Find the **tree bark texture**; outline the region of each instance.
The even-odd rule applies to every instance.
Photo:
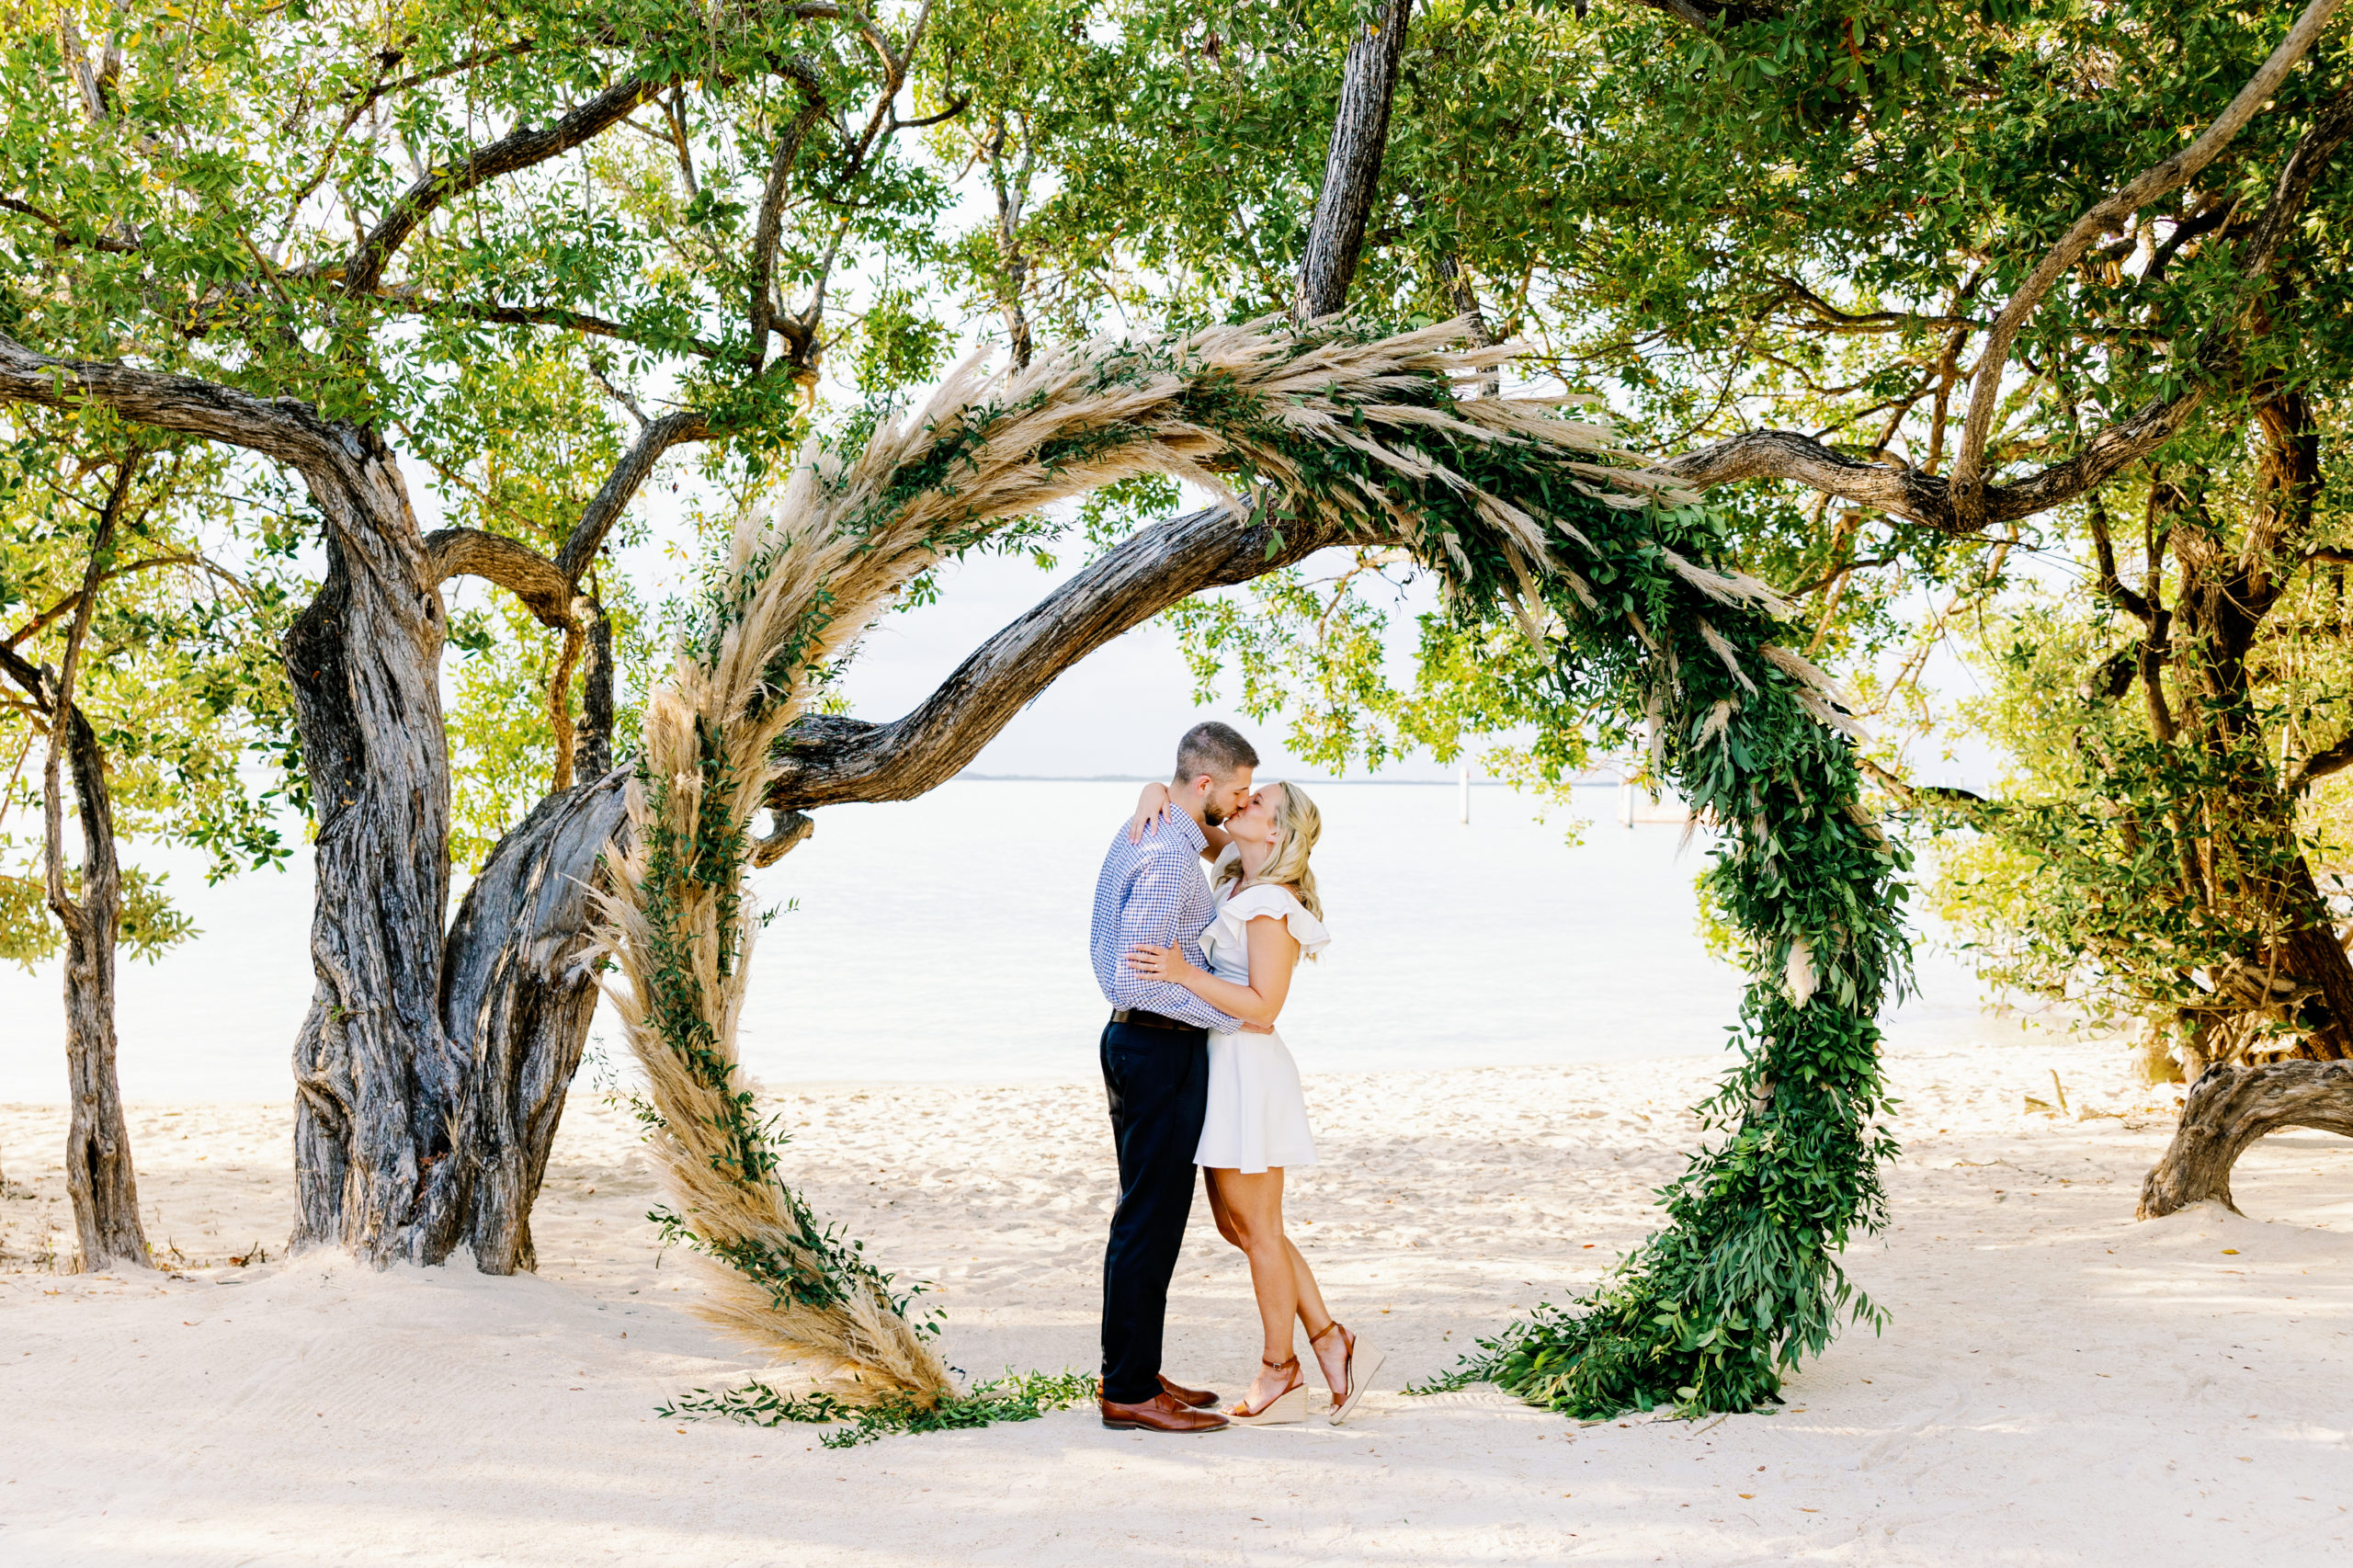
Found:
[[[454,1144],[463,1213],[461,1236],[483,1273],[506,1274],[536,1266],[529,1219],[571,1080],[579,1066],[597,994],[587,931],[591,890],[602,847],[626,830],[626,770],[611,770],[586,784],[551,795],[505,836],[467,892],[449,937],[442,975],[441,1016],[451,1047],[466,1065],[463,1118]]]
[[[298,1244],[340,1244],[374,1261],[438,1261],[456,1237],[452,1133],[458,1123],[461,1063],[442,1026],[438,1004],[443,921],[447,903],[448,762],[437,671],[447,627],[429,556],[392,455],[365,432],[350,431],[328,455],[300,466],[325,521],[329,572],[319,594],[290,630],[283,646],[318,823],[313,950],[315,998],[296,1043]]]
[[[2353,1062],[2290,1061],[2267,1064],[2224,1063],[2209,1068],[2190,1087],[2179,1126],[2165,1153],[2145,1177],[2136,1213],[2138,1220],[2159,1218],[2202,1200],[2219,1202],[2237,1213],[2229,1177],[2237,1159],[2260,1137],[2296,1126],[2353,1136]]]
[[[485,1271],[506,1273],[532,1263],[528,1217],[565,1091],[579,1061],[594,1001],[594,978],[584,966],[586,894],[600,848],[624,821],[618,774],[551,796],[498,846],[447,935],[449,768],[438,678],[447,618],[438,589],[449,542],[421,536],[392,456],[365,432],[344,430],[330,460],[301,465],[311,493],[328,522],[328,578],[287,637],[284,650],[319,818],[312,948],[317,991],[296,1046],[298,1244],[339,1244],[375,1262],[441,1263],[459,1244],[471,1244]]]
[[[115,1022],[117,945],[121,928],[120,876],[103,755],[93,729],[77,705],[67,704],[63,722],[83,845],[80,898],[53,903],[64,929],[64,1002],[70,1109],[65,1170],[84,1272],[97,1271],[115,1263],[150,1267],[149,1245],[140,1219],[133,1162],[119,1085]]]
[[[1464,323],[1472,342],[1483,347],[1495,346],[1497,341],[1486,322],[1472,279],[1451,250],[1439,257],[1436,267],[1458,318]],[[1495,371],[1482,379],[1479,394],[1491,398],[1501,396],[1501,372]]]
[[[1340,310],[1357,268],[1379,184],[1398,73],[1413,0],[1388,0],[1378,20],[1352,43],[1346,59],[1336,115],[1297,284],[1293,314],[1302,324]]]
[[[610,617],[593,597],[584,597],[575,601],[575,610],[586,630],[585,663],[583,673],[582,717],[575,736],[577,771],[581,779],[596,781],[613,767],[612,733],[616,718],[613,630]]]
[[[1027,369],[1033,356],[1032,335],[1024,303],[1030,263],[1023,244],[1021,228],[1029,189],[1029,155],[1026,136],[1023,160],[1017,168],[1008,172],[1004,159],[1010,129],[1001,118],[993,126],[987,144],[990,176],[997,208],[996,246],[1002,273],[997,286],[1001,313],[1006,326],[1008,356],[1014,367]]]
[[[1085,655],[1194,593],[1246,581],[1297,562],[1345,537],[1336,527],[1294,520],[1278,527],[1222,506],[1191,513],[1140,531],[1100,558],[978,649],[917,709],[893,722],[874,723],[836,716],[809,716],[787,730],[773,757],[776,772],[765,803],[779,812],[845,802],[910,800],[953,778],[1033,698]]]

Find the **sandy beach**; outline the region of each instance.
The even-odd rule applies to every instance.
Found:
[[[626,1117],[577,1087],[535,1218],[540,1274],[495,1280],[460,1267],[374,1273],[333,1255],[282,1256],[291,1194],[284,1105],[137,1105],[132,1119],[149,1234],[171,1267],[153,1275],[55,1273],[69,1241],[54,1106],[0,1110],[5,1396],[0,1398],[0,1558],[13,1566],[261,1563],[2086,1563],[2344,1562],[2353,1528],[2353,1148],[2316,1133],[2268,1139],[2239,1166],[2240,1217],[2212,1209],[2136,1225],[2136,1183],[2167,1137],[2174,1091],[2131,1085],[2119,1046],[2011,1033],[1963,1050],[1889,1048],[1906,1154],[1891,1174],[1892,1223],[1847,1256],[1852,1277],[1893,1315],[1884,1335],[1855,1330],[1792,1380],[1785,1410],[1693,1423],[1631,1420],[1586,1427],[1477,1389],[1431,1398],[1378,1394],[1358,1421],[1168,1439],[1102,1430],[1091,1412],[832,1451],[811,1430],[659,1419],[665,1399],[756,1369],[681,1307],[690,1285],[642,1218],[654,1196]],[[1294,1180],[1292,1222],[1342,1316],[1391,1348],[1391,1388],[1446,1368],[1472,1337],[1592,1278],[1649,1224],[1650,1190],[1678,1167],[1711,1063],[1684,1061],[1310,1078],[1325,1163]],[[936,1282],[950,1361],[965,1370],[1093,1369],[1098,1254],[1113,1176],[1097,1085],[798,1087],[774,1096],[794,1128],[793,1171],[815,1203],[892,1266]],[[1198,1210],[1172,1303],[1170,1370],[1231,1391],[1250,1369],[1256,1337],[1245,1273]],[[2027,1112],[2057,1069],[2081,1120]]]

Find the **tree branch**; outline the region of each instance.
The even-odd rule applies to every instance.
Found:
[[[2075,500],[2161,447],[2181,429],[2216,385],[2230,383],[2238,374],[2245,349],[2237,309],[2211,324],[2188,360],[2188,385],[2169,398],[2154,399],[2134,413],[2093,433],[2075,455],[2003,487],[1984,487],[1974,506],[1963,508],[1958,474],[1944,479],[1918,470],[1860,462],[1801,432],[1748,431],[1655,466],[1656,471],[1701,487],[1756,478],[1793,480],[1831,494],[1873,506],[1951,534],[1975,534],[1991,524],[2022,519]],[[2282,167],[2269,202],[2235,254],[2240,263],[2243,297],[2263,280],[2329,161],[2353,132],[2353,85],[2328,98]]]
[[[697,412],[669,414],[649,424],[618,462],[596,495],[592,497],[557,556],[554,566],[570,588],[578,583],[621,513],[650,474],[656,460],[672,447],[707,438],[710,431],[705,417]]]
[[[44,869],[48,903],[63,925],[76,932],[84,928],[85,909],[70,896],[63,866],[63,773],[69,740],[80,713],[74,704],[74,689],[97,593],[112,549],[116,530],[140,463],[135,451],[120,460],[92,537],[83,584],[53,687],[43,778]],[[85,813],[85,835],[95,836],[102,826]],[[100,889],[85,889],[85,896],[95,902],[102,896]]]
[[[474,528],[438,529],[424,539],[427,580],[436,584],[460,574],[478,576],[510,590],[543,625],[570,634],[577,629],[571,611],[573,583],[557,565],[516,540]]]
[[[1972,820],[1994,802],[1970,790],[1950,787],[1913,785],[1874,761],[1859,756],[1858,767],[1881,787],[1904,811],[1916,811],[1925,806],[1941,807]]]
[[[2154,610],[2149,601],[2121,583],[2119,572],[2106,509],[2097,490],[2090,494],[2088,509],[2090,525],[2095,543],[2098,573],[2097,590],[2146,625],[2152,619]]]
[[[495,324],[551,326],[660,349],[682,347],[701,358],[720,358],[726,351],[717,342],[693,335],[674,339],[657,338],[621,324],[585,312],[560,308],[480,304],[460,301],[429,299],[400,289],[377,290],[370,299],[392,310],[421,315],[445,315]]]
[[[1398,71],[1413,0],[1389,0],[1379,19],[1351,44],[1346,59],[1337,109],[1296,288],[1293,314],[1302,324],[1340,310],[1358,261],[1381,170]]]
[[[244,580],[219,564],[197,553],[186,552],[142,559],[105,572],[98,579],[100,585],[142,571],[176,566],[193,567],[222,579],[250,597],[250,589]],[[59,619],[77,608],[82,597],[82,591],[77,588],[0,641],[0,647],[15,648],[41,631]]]
[[[1758,478],[1794,480],[1824,493],[1936,526],[1949,524],[1948,483],[1940,477],[1897,464],[1863,462],[1801,432],[1764,430],[1745,432],[1656,465],[1654,471],[1702,488]]]
[[[801,89],[806,102],[774,148],[755,229],[749,304],[750,356],[755,370],[766,362],[771,324],[778,311],[772,295],[776,256],[779,240],[786,184],[808,130],[823,116],[827,106],[818,74],[810,62],[797,58],[786,62],[783,70]]]
[[[435,165],[419,176],[358,244],[344,267],[345,292],[353,297],[376,292],[386,266],[406,238],[442,203],[493,180],[559,156],[598,135],[669,85],[669,80],[633,76],[584,103],[548,127],[520,129],[470,153],[460,165]]]
[[[0,334],[0,403],[19,402],[67,411],[94,402],[128,419],[159,428],[213,438],[300,466],[337,463],[349,456],[341,439],[307,404],[293,399],[259,399],[243,392],[192,378],[142,369],[117,362],[63,360],[40,354]]]
[[[960,93],[950,97],[949,107],[936,113],[911,119],[899,119],[893,110],[889,128],[893,133],[902,130],[932,128],[960,116],[970,105],[970,95]]]
[[[785,733],[771,759],[776,770],[764,803],[779,812],[846,802],[913,799],[953,777],[1037,695],[1085,655],[1193,593],[1244,582],[1297,562],[1344,537],[1336,526],[1290,523],[1279,533],[1271,524],[1214,506],[1142,530],[1105,555],[982,646],[918,708],[894,722],[879,724],[827,715],[804,718]]]
[[[1471,341],[1478,347],[1494,347],[1497,341],[1487,324],[1472,279],[1451,247],[1440,255],[1435,267],[1457,316],[1465,322]],[[1501,396],[1501,373],[1499,367],[1480,380],[1479,395],[1491,398]]]
[[[2155,248],[2142,274],[2143,284],[2153,283],[2162,278],[2175,258],[2186,245],[2227,222],[2237,210],[2236,196],[2218,196],[2208,199],[2198,210],[2178,219],[2172,233]]]
[[[600,775],[609,764],[611,650],[609,623],[591,597],[579,596],[578,585],[611,528],[664,450],[709,433],[701,415],[680,412],[653,422],[622,457],[585,511],[554,562],[511,538],[474,528],[440,529],[424,540],[427,579],[437,584],[459,574],[478,576],[512,592],[543,625],[563,633],[563,642],[547,687],[546,701],[555,751],[552,790],[563,791],[574,783],[575,736],[570,708],[571,678],[584,650],[592,655],[588,692],[590,767]],[[593,639],[583,629],[579,613],[585,606],[595,624]]]
[[[1782,288],[1781,300],[1794,301],[1813,312],[1821,324],[1832,330],[1860,334],[1884,334],[1927,329],[1974,331],[1984,324],[1978,321],[1950,314],[1927,315],[1915,312],[1884,311],[1857,313],[1840,311],[1794,278],[1783,274],[1775,279]]]
[[[2305,759],[2289,782],[2286,791],[2291,796],[2300,794],[2313,783],[2353,766],[2353,733]]]
[[[2190,180],[2207,166],[2270,98],[2337,9],[2340,0],[2312,0],[2284,39],[2213,124],[2191,144],[2147,170],[2083,214],[2045,256],[1996,317],[1972,375],[1972,397],[1950,476],[1963,519],[1975,521],[1984,492],[1982,460],[1999,398],[2001,380],[2016,336],[2052,285],[2102,235],[2142,207]]]
[[[131,242],[100,233],[85,237],[76,233],[61,219],[27,202],[8,197],[0,197],[0,210],[13,211],[33,219],[52,232],[54,246],[60,249],[85,245],[103,251],[119,254],[136,254],[142,247]]]
[[[1779,15],[1786,6],[1774,0],[1635,0],[1639,5],[1668,14],[1688,24],[1704,28],[1719,21],[1731,26]]]

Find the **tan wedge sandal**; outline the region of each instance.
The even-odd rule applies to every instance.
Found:
[[[1336,1330],[1341,1334],[1346,1350],[1341,1393],[1335,1401],[1327,1421],[1333,1426],[1343,1425],[1355,1411],[1386,1358],[1379,1348],[1360,1346],[1357,1336],[1336,1319],[1309,1339],[1311,1345]]]
[[[1280,1363],[1262,1359],[1262,1364],[1279,1372],[1290,1369],[1289,1385],[1254,1412],[1245,1399],[1224,1413],[1231,1423],[1252,1426],[1301,1423],[1304,1420],[1307,1413],[1305,1386],[1297,1359],[1294,1356]]]

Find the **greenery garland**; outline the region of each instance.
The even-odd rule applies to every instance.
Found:
[[[713,951],[717,978],[730,978],[745,956],[740,949],[751,926],[743,919],[739,868],[747,852],[742,824],[722,807],[730,798],[723,757],[706,746],[692,835],[677,832],[665,807],[670,782],[641,772],[640,782],[649,802],[643,902],[650,938],[649,1022],[656,1039],[709,1096],[708,1124],[719,1136],[706,1158],[711,1168],[733,1185],[773,1191],[788,1233],[783,1241],[697,1226],[671,1204],[658,1205],[647,1214],[666,1245],[678,1245],[715,1259],[768,1293],[772,1308],[830,1310],[860,1299],[880,1299],[904,1320],[921,1286],[905,1286],[864,1257],[863,1244],[818,1221],[804,1199],[779,1177],[781,1149],[790,1140],[777,1118],[759,1115],[755,1096],[738,1085],[739,1064],[725,1051],[703,1010],[694,953],[681,934],[689,925],[676,907],[685,888],[712,888],[720,941]],[[668,1130],[661,1108],[645,1096],[631,1095],[627,1100],[641,1125],[656,1133]],[[918,1335],[937,1335],[937,1318],[914,1320]]]
[[[1493,370],[1506,352],[1448,350],[1446,327],[1390,338],[1325,325],[1299,335],[1264,322],[1155,345],[1088,345],[986,382],[968,369],[911,420],[878,415],[856,459],[819,453],[785,498],[783,521],[746,524],[665,688],[648,705],[646,757],[606,940],[631,983],[621,1009],[658,1099],[655,1144],[675,1195],[665,1229],[730,1271],[714,1313],[778,1348],[828,1356],[853,1374],[841,1397],[928,1410],[955,1396],[924,1328],[906,1324],[907,1295],[811,1214],[777,1172],[776,1144],[733,1077],[741,954],[753,931],[739,899],[760,765],[824,670],[897,591],[941,560],[1057,499],[1145,472],[1172,473],[1250,494],[1276,518],[1336,523],[1366,541],[1404,545],[1439,577],[1466,621],[1509,614],[1547,653],[1557,722],[1624,741],[1643,720],[1660,772],[1725,834],[1708,887],[1749,957],[1743,1062],[1702,1111],[1714,1139],[1665,1192],[1668,1225],[1621,1262],[1599,1291],[1504,1331],[1446,1381],[1492,1378],[1526,1398],[1587,1415],[1658,1405],[1741,1411],[1775,1397],[1785,1371],[1827,1345],[1841,1314],[1875,1315],[1837,1268],[1836,1250],[1882,1215],[1877,1164],[1889,1156],[1873,1017],[1904,950],[1896,912],[1904,858],[1859,809],[1856,762],[1825,678],[1779,644],[1786,608],[1767,586],[1715,564],[1726,551],[1716,515],[1602,446],[1602,433],[1529,400],[1459,398],[1456,387]]]
[[[1597,1290],[1506,1328],[1430,1389],[1487,1380],[1535,1403],[1588,1418],[1669,1404],[1694,1411],[1745,1411],[1778,1398],[1782,1376],[1829,1344],[1840,1317],[1884,1321],[1837,1265],[1838,1251],[1885,1217],[1879,1165],[1896,1154],[1879,1062],[1878,1007],[1909,957],[1900,915],[1908,856],[1863,811],[1854,749],[1818,672],[1777,645],[1786,628],[1771,594],[1730,595],[1690,567],[1716,563],[1729,533],[1718,513],[1697,504],[1626,508],[1543,449],[1449,440],[1427,454],[1447,478],[1403,482],[1425,521],[1416,552],[1452,591],[1455,614],[1469,620],[1511,612],[1526,625],[1538,600],[1561,726],[1599,720],[1608,739],[1630,740],[1632,718],[1647,719],[1654,757],[1695,813],[1725,830],[1703,887],[1738,937],[1751,975],[1741,1015],[1743,1061],[1699,1111],[1711,1140],[1661,1194],[1668,1223],[1618,1263]],[[1471,497],[1496,494],[1555,525],[1548,571],[1536,571]],[[1374,478],[1360,452],[1323,446],[1299,455],[1311,497]],[[1431,387],[1432,406],[1454,408],[1450,389]]]
[[[1564,712],[1648,713],[1665,776],[1696,813],[1724,830],[1703,888],[1741,939],[1750,977],[1740,1017],[1742,1061],[1699,1110],[1711,1140],[1661,1194],[1667,1221],[1586,1295],[1509,1326],[1429,1389],[1486,1380],[1535,1403],[1589,1419],[1669,1404],[1691,1411],[1745,1411],[1777,1399],[1783,1375],[1827,1346],[1843,1313],[1878,1324],[1883,1317],[1847,1279],[1836,1258],[1847,1241],[1884,1220],[1880,1165],[1896,1155],[1880,1068],[1877,1009],[1909,958],[1900,918],[1906,851],[1885,837],[1859,806],[1860,781],[1851,743],[1819,713],[1817,689],[1767,650],[1781,628],[1768,612],[1709,604],[1666,563],[1666,554],[1708,560],[1717,527],[1704,508],[1657,508],[1635,529],[1596,529],[1579,548],[1597,601],[1583,617],[1554,595],[1557,686]],[[1467,582],[1475,602],[1506,592],[1492,564]]]
[[[696,1388],[657,1409],[656,1415],[666,1419],[722,1419],[768,1428],[791,1424],[832,1426],[818,1440],[828,1449],[858,1447],[889,1435],[972,1429],[1002,1422],[1035,1420],[1051,1412],[1094,1402],[1099,1394],[1099,1379],[1088,1373],[1017,1373],[1009,1369],[1003,1376],[975,1384],[968,1392],[926,1401],[904,1394],[891,1395],[867,1404],[848,1404],[821,1391],[803,1395],[782,1391],[761,1380],[716,1390]]]

